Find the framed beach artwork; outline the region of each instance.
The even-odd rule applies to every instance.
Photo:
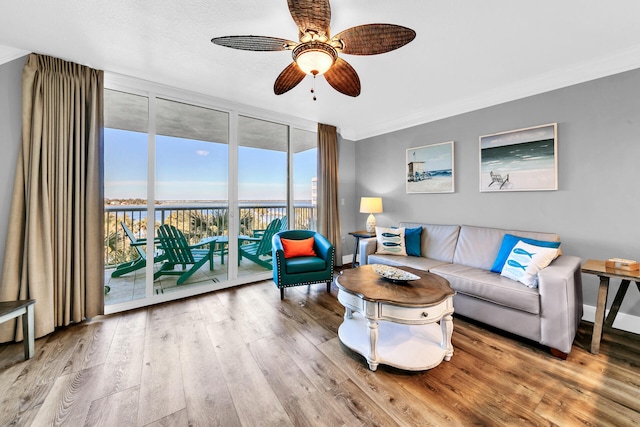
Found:
[[[407,149],[406,152],[406,189],[407,193],[450,193],[454,192],[454,141],[441,143]]]
[[[480,192],[517,191],[541,191],[558,189],[557,158],[557,122],[528,128],[488,135],[480,137]]]

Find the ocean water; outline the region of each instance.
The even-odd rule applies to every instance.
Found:
[[[483,173],[496,172],[507,173],[511,171],[526,170],[551,169],[555,167],[554,158],[554,139],[542,140],[490,148],[481,148],[481,169]]]
[[[452,169],[446,169],[444,170],[440,170],[428,171],[429,176],[436,177],[434,176],[443,177],[451,177],[452,175]]]

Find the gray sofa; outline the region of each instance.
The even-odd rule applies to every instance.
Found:
[[[562,255],[538,273],[538,288],[532,288],[490,271],[501,245],[504,235],[508,233],[520,237],[549,241],[559,241],[558,234],[519,231],[463,225],[437,225],[405,222],[398,225],[407,228],[423,227],[420,240],[421,256],[401,256],[376,254],[376,238],[360,240],[360,264],[384,264],[399,267],[406,266],[431,272],[446,278],[457,293],[454,299],[454,308],[456,313],[537,342],[550,348],[553,355],[565,359],[570,352],[583,311],[581,276],[581,259],[574,256]]]

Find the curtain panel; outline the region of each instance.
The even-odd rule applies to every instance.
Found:
[[[103,81],[103,71],[42,55],[30,54],[23,71],[22,144],[17,164],[0,289],[0,300],[35,299],[35,337],[41,337],[54,331],[56,327],[76,323],[103,313],[104,300],[103,219]],[[1,324],[0,342],[22,339],[20,320]]]
[[[335,266],[342,266],[341,225],[340,220],[338,186],[338,154],[337,131],[335,126],[318,123],[318,231],[328,239],[334,246],[336,250],[336,255]]]

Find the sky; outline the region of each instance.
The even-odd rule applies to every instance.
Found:
[[[550,124],[532,128],[510,131],[481,137],[481,149],[524,143],[528,142],[546,140],[555,138],[556,130],[555,124]]]
[[[453,160],[453,143],[441,143],[422,147],[418,147],[407,150],[407,161],[425,161],[424,169],[429,171],[442,170],[447,170],[452,168]]]
[[[162,136],[156,136],[156,200],[228,200],[228,145],[216,143]],[[148,138],[147,134],[106,128],[105,133],[104,163],[105,167],[105,198],[111,199],[146,198]],[[287,153],[277,151],[243,147],[238,147],[239,200],[286,200]],[[294,154],[294,200],[311,200],[311,179],[316,176],[316,149]]]

